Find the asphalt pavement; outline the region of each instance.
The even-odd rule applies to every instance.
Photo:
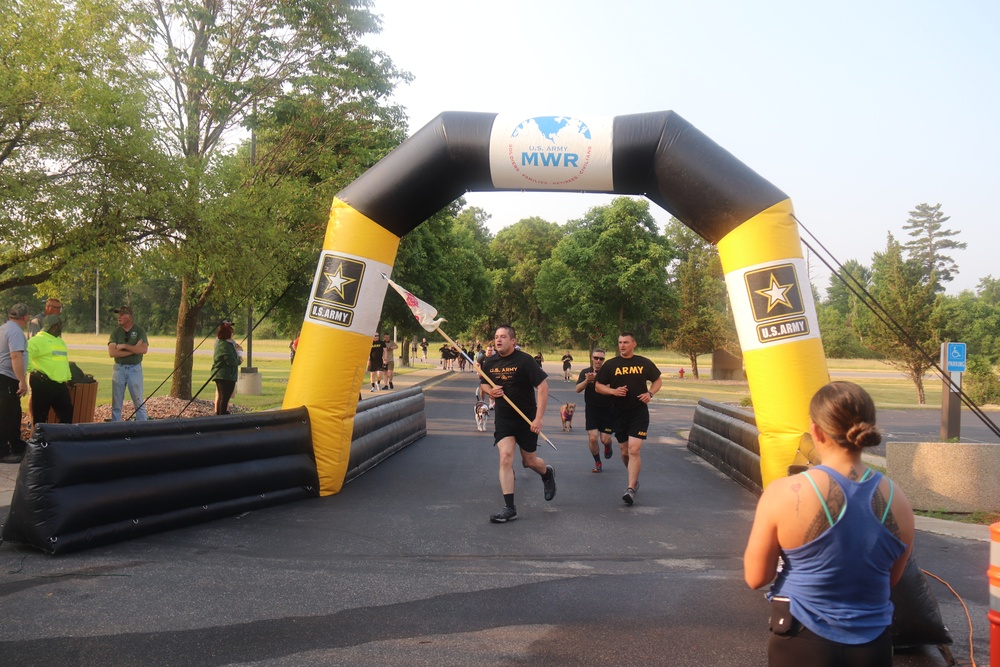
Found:
[[[742,554],[757,498],[688,451],[680,433],[690,427],[694,406],[657,403],[643,456],[642,484],[634,507],[624,507],[625,468],[615,456],[600,474],[592,474],[581,410],[568,434],[559,428],[558,404],[579,397],[554,373],[545,431],[559,450],[542,447],[541,456],[555,467],[558,491],[554,501],[545,503],[538,475],[516,466],[518,521],[491,525],[487,517],[502,505],[491,433],[478,433],[473,422],[475,375],[427,371],[406,381],[425,383],[428,435],[344,487],[336,496],[295,503],[56,558],[7,544],[0,549],[0,665],[326,666],[331,665],[765,665],[768,609],[761,591],[750,591],[742,581]],[[988,663],[988,545],[977,534],[959,538],[920,530],[914,547],[921,566],[950,583],[968,606],[974,626],[977,663]],[[960,602],[935,582],[943,615],[956,641],[954,653],[968,664],[968,629]],[[932,646],[897,655],[895,665],[945,665]]]

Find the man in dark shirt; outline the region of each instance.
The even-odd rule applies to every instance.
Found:
[[[368,364],[368,368],[371,374],[371,392],[375,392],[379,390],[382,379],[384,362],[385,344],[381,339],[378,332],[374,332],[373,339]]]
[[[523,467],[532,469],[542,477],[545,501],[552,500],[556,492],[553,467],[548,465],[536,454],[538,435],[542,429],[543,417],[549,393],[546,374],[530,355],[516,348],[516,334],[512,326],[501,326],[496,331],[494,340],[497,353],[486,358],[481,369],[496,387],[484,382],[481,386],[482,392],[495,399],[495,441],[499,455],[499,477],[505,505],[498,513],[489,516],[492,523],[503,523],[517,519],[514,497],[514,478],[513,463],[515,448],[520,447]],[[508,403],[507,398],[523,413],[523,417]],[[529,425],[524,418],[532,420]]]
[[[619,356],[606,362],[597,374],[595,386],[597,392],[612,397],[612,415],[616,439],[620,445],[622,458],[628,470],[628,487],[622,497],[625,504],[632,505],[638,488],[638,479],[641,466],[640,454],[642,443],[646,438],[649,422],[648,404],[662,384],[660,371],[651,360],[634,354],[636,341],[632,332],[623,332],[618,339]]]
[[[612,453],[611,446],[613,429],[612,412],[612,397],[597,393],[595,386],[596,376],[604,364],[606,356],[605,350],[596,347],[591,354],[592,366],[585,369],[580,373],[575,389],[577,393],[584,392],[585,412],[585,427],[587,431],[589,448],[595,462],[594,473],[603,472],[598,443],[604,444],[604,457],[610,460]]]

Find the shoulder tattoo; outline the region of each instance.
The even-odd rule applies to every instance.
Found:
[[[881,489],[876,489],[872,499],[872,509],[877,519],[881,521],[882,517],[886,510],[887,506],[886,500],[882,494]],[[885,527],[896,537],[900,537],[900,529],[891,510],[890,510],[884,522]]]
[[[831,527],[826,513],[821,508],[817,513],[806,532],[804,539],[804,543],[808,543],[817,538]],[[845,500],[843,492],[839,486],[831,480],[829,490],[826,499],[826,504],[831,516],[837,517],[844,508]]]

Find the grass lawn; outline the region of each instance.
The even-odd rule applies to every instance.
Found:
[[[701,379],[693,379],[689,359],[678,354],[656,349],[638,351],[654,361],[664,374],[664,384],[658,399],[691,402],[704,398],[721,402],[737,403],[750,395],[747,382],[710,380],[711,370],[711,354],[698,358]],[[882,361],[855,360],[830,360],[827,364],[836,377],[853,380],[870,392],[880,408],[918,408],[914,385],[904,378],[887,376],[895,371]],[[288,340],[255,340],[253,344],[253,364],[263,376],[263,392],[261,396],[235,395],[232,403],[252,409],[266,409],[281,406],[290,370],[288,359]],[[97,405],[110,403],[111,377],[113,361],[106,353],[107,335],[83,334],[65,334],[66,342],[77,349],[70,349],[70,359],[99,382]],[[171,377],[174,367],[174,338],[169,336],[153,336],[149,347],[169,351],[146,354],[143,365],[145,393],[160,396],[169,395]],[[194,354],[193,390],[197,392],[209,378],[215,341],[213,337],[195,342],[205,354]],[[940,409],[941,381],[930,379],[925,382],[928,409]],[[571,350],[575,378],[588,358],[587,350]],[[557,362],[565,350],[552,349],[543,351],[547,362]],[[436,359],[432,358],[433,363],[417,364],[415,368],[396,368],[398,374],[436,366]],[[211,400],[214,395],[214,384],[206,387],[198,397]],[[679,379],[678,370],[684,367],[685,379]],[[93,350],[80,349],[76,346],[94,346]]]
[[[917,402],[916,389],[912,382],[898,375],[898,371],[885,362],[865,359],[833,359],[826,362],[834,379],[844,379],[857,383],[870,393],[880,408],[917,408],[940,409],[941,393],[941,380],[929,377],[924,383],[926,402],[922,407]],[[656,398],[681,401],[696,401],[701,398],[722,402],[738,402],[750,395],[747,382],[711,381],[711,354],[698,357],[700,379],[694,380],[689,359],[685,356],[659,349],[638,349],[637,353],[654,361],[663,373],[663,388]],[[588,350],[569,350],[573,358],[574,378],[589,360]],[[543,352],[546,362],[559,361],[566,349],[547,349]],[[679,380],[679,368],[685,368],[685,380]],[[608,353],[613,356],[616,351],[612,349]]]

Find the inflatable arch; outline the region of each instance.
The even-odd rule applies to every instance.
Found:
[[[467,191],[539,190],[643,195],[675,216],[705,239],[718,245],[741,344],[760,434],[761,469],[764,485],[788,473],[808,429],[808,402],[815,391],[829,381],[812,295],[789,197],[674,113],[666,111],[602,118],[559,116],[508,116],[486,113],[446,112],[438,116],[336,196],[321,254],[283,407],[308,407],[322,496],[339,492],[349,463],[353,421],[372,337],[377,327],[387,286],[380,273],[390,275],[400,237]]]

